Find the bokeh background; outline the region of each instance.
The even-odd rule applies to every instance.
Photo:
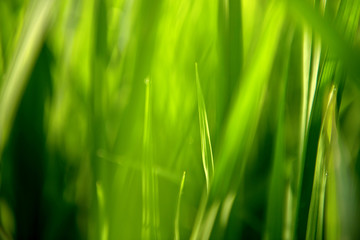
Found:
[[[310,239],[359,239],[360,194],[360,0],[81,0],[0,0],[0,239]]]

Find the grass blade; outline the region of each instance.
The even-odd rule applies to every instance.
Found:
[[[174,226],[175,228],[174,232],[175,237],[173,238],[176,240],[180,240],[180,235],[179,224],[180,214],[181,198],[185,181],[186,173],[184,170],[183,175],[181,181],[178,197],[178,199],[176,211]]]
[[[108,238],[109,227],[105,209],[105,197],[104,193],[103,188],[100,182],[97,182],[96,185],[97,195],[99,207],[99,221],[101,232],[101,240],[107,240]]]
[[[145,96],[145,110],[144,114],[145,118],[144,123],[143,146],[142,186],[143,201],[142,230],[142,239],[158,239],[159,237],[158,233],[159,221],[158,205],[157,197],[158,193],[157,180],[157,173],[154,168],[152,152],[151,129],[151,86],[150,79],[146,77],[145,82],[146,89]]]
[[[200,126],[201,145],[202,159],[203,165],[206,181],[206,188],[209,193],[210,184],[214,175],[214,162],[211,143],[210,137],[210,133],[208,123],[206,111],[205,103],[202,92],[199,78],[198,67],[197,63],[195,63],[196,77],[196,81],[198,101],[199,124]]]
[[[40,0],[35,2],[31,9],[27,14],[25,22],[27,23],[24,27],[15,53],[9,68],[6,72],[5,77],[0,94],[0,158],[5,144],[9,135],[13,120],[17,110],[19,102],[26,87],[29,74],[40,51],[49,22],[52,16],[52,9],[54,4],[54,0]]]
[[[331,156],[331,148],[329,148],[332,136],[332,125],[335,118],[336,94],[336,90],[333,86],[328,98],[328,102],[322,126],[321,135],[319,141],[318,151],[317,156],[314,177],[314,181],[312,190],[308,221],[306,233],[306,239],[322,239],[325,200],[325,193],[327,177],[328,166],[328,160]]]
[[[277,127],[275,149],[274,157],[270,182],[270,186],[267,207],[266,230],[265,235],[267,239],[282,239],[284,235],[285,200],[286,186],[285,165],[286,167],[285,122],[286,88],[288,79],[288,75],[290,58],[290,54],[293,36],[293,32],[290,32],[287,37],[282,64],[284,66],[280,77],[278,105],[277,120]]]
[[[306,238],[306,231],[310,208],[312,191],[314,183],[314,178],[318,155],[319,142],[323,121],[323,115],[324,103],[327,99],[326,98],[329,86],[331,83],[334,75],[334,67],[333,62],[327,61],[318,80],[314,98],[314,104],[312,108],[310,117],[309,128],[306,134],[305,143],[305,147],[302,161],[303,167],[301,168],[302,172],[300,179],[300,196],[298,199],[297,208],[298,214],[295,233],[300,239]]]

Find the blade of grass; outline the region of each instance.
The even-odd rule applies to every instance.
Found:
[[[286,186],[285,170],[286,162],[285,127],[285,113],[286,93],[286,89],[288,78],[289,65],[291,48],[294,31],[290,30],[286,40],[285,48],[282,61],[283,69],[280,78],[279,91],[277,119],[277,127],[274,160],[271,176],[269,194],[267,206],[266,228],[265,237],[267,239],[282,239],[284,235],[285,200]]]
[[[310,71],[311,66],[312,44],[312,36],[311,31],[308,27],[304,27],[303,42],[302,50],[303,50],[302,60],[303,62],[302,67],[303,71],[302,80],[302,111],[300,116],[299,149],[298,160],[299,158],[298,164],[298,168],[301,169],[303,168],[304,151],[306,144],[305,140],[306,136],[306,132],[308,131],[308,126],[309,96]],[[301,178],[301,174],[298,174],[296,181],[296,186],[300,185]],[[294,228],[295,224],[293,224],[290,231],[290,236],[294,236],[295,230]],[[297,208],[297,204],[295,200],[295,209]],[[294,219],[288,219],[289,223]],[[296,211],[295,214],[296,216]]]
[[[186,173],[184,170],[183,175],[181,181],[178,197],[178,199],[176,211],[174,226],[175,229],[174,230],[175,235],[174,238],[176,240],[180,240],[180,235],[179,224],[180,214],[181,198],[185,181]]]
[[[314,182],[315,169],[317,156],[322,123],[323,119],[322,115],[323,113],[323,105],[329,86],[333,78],[333,74],[334,66],[332,62],[326,62],[322,70],[318,80],[314,98],[314,103],[310,115],[309,128],[306,133],[303,157],[302,162],[299,185],[300,196],[298,198],[296,207],[297,211],[295,219],[297,220],[295,227],[295,235],[300,239],[304,239],[306,236],[307,221],[308,221],[311,198],[312,190]]]
[[[311,59],[312,39],[311,30],[306,27],[304,28],[303,43],[303,73],[302,104],[302,115],[300,133],[301,138],[300,141],[300,152],[302,152],[303,145],[302,144],[304,140],[305,134],[307,128],[308,120],[307,115],[308,117],[308,109],[309,103],[308,105],[309,93],[309,83],[310,69]]]
[[[313,107],[315,96],[315,92],[317,92],[320,63],[321,51],[321,42],[319,36],[313,36],[309,28],[305,27],[304,30],[303,60],[303,88],[302,90],[303,94],[302,103],[303,111],[301,116],[301,120],[299,152],[299,165],[300,169],[303,169],[306,149],[306,137],[308,133],[310,126],[310,120],[313,109]],[[298,185],[301,185],[301,174],[299,174],[298,179]],[[295,203],[295,208],[297,208],[297,203]],[[293,234],[295,231],[293,229]]]
[[[311,68],[311,76],[309,76],[309,86],[308,101],[307,99],[308,104],[307,109],[308,109],[307,116],[307,122],[306,126],[308,127],[310,119],[311,110],[313,105],[315,93],[319,71],[320,60],[321,52],[321,42],[319,38],[315,36],[314,41],[314,48],[312,53]]]
[[[338,118],[339,112],[338,108],[332,117],[328,119],[326,132],[329,137],[330,144],[329,149],[329,166],[331,167],[329,173],[329,186],[327,190],[331,195],[332,199],[328,199],[326,213],[326,228],[325,237],[331,239],[359,239],[360,233],[358,228],[359,216],[359,183],[356,176],[358,170],[351,162],[356,159],[351,159],[351,155],[348,148],[345,145],[346,138],[342,134]],[[342,74],[340,66],[337,70],[337,79],[334,81],[337,83],[345,80]],[[350,130],[358,133],[358,127],[352,126]],[[335,219],[330,219],[331,213],[337,218]],[[350,118],[357,118],[354,115]],[[359,122],[355,120],[354,122]],[[357,158],[359,159],[359,154]]]
[[[230,101],[236,87],[240,78],[241,73],[243,65],[243,49],[242,8],[242,1],[236,0],[222,0],[218,2],[219,10],[218,25],[219,37],[222,56],[221,63],[222,61],[225,67],[226,81],[222,82],[223,87],[227,88],[228,93],[224,100],[226,101],[225,106],[225,111],[227,111],[230,105]]]
[[[1,32],[0,34],[0,86],[2,86],[2,84],[3,78],[2,80],[4,68],[4,59],[3,52],[2,39]]]
[[[151,165],[150,161],[151,161],[149,154],[149,146],[150,142],[149,135],[149,101],[150,87],[149,80],[148,77],[145,81],[146,90],[145,95],[145,104],[144,123],[143,146],[143,152],[144,150],[143,156],[142,177],[142,189],[143,205],[142,209],[143,213],[142,218],[142,239],[150,239],[151,237],[151,208],[150,204],[151,200],[150,193],[150,169]]]
[[[98,199],[96,196],[97,192],[98,181],[103,178],[105,169],[100,166],[100,162],[97,153],[99,149],[103,148],[104,123],[103,114],[102,110],[107,106],[103,104],[104,90],[104,85],[102,81],[105,77],[105,68],[107,60],[107,9],[104,1],[98,0],[91,0],[86,4],[91,8],[84,15],[85,22],[87,23],[90,28],[88,33],[91,37],[91,49],[87,50],[89,53],[90,61],[87,70],[89,71],[90,75],[88,79],[91,82],[89,91],[90,111],[88,111],[90,122],[91,137],[89,139],[91,147],[90,149],[91,153],[91,169],[93,177],[92,179],[93,205],[93,215],[95,226],[91,226],[90,228],[93,232],[94,239],[103,237],[104,231],[101,220],[101,204],[97,203]]]
[[[146,77],[145,82],[146,89],[145,90],[145,108],[144,117],[145,115],[144,123],[143,146],[143,155],[142,178],[143,209],[142,222],[142,239],[158,239],[159,237],[158,227],[159,223],[159,219],[157,201],[158,190],[157,187],[157,174],[154,168],[152,153],[151,140],[151,86],[150,79]]]
[[[332,118],[333,120],[335,115],[336,97],[336,90],[333,85],[328,97],[328,102],[325,113],[320,136],[317,156],[314,177],[314,181],[312,190],[308,221],[306,233],[306,239],[322,239],[323,227],[323,217],[324,209],[325,193],[327,177],[327,164],[330,152],[328,148],[329,148],[331,139],[332,129]]]
[[[214,162],[211,143],[210,137],[210,133],[208,123],[206,111],[205,103],[202,92],[199,78],[198,67],[197,63],[195,63],[196,79],[198,102],[199,124],[200,128],[202,160],[206,181],[207,192],[209,192],[210,186],[214,173]]]
[[[329,163],[328,172],[329,177],[328,177],[326,189],[325,210],[325,215],[324,219],[326,227],[325,231],[325,235],[326,239],[332,240],[341,239],[341,235],[340,220],[338,209],[339,203],[338,204],[337,194],[336,189],[337,191],[337,186],[335,170],[334,161],[330,159]]]
[[[109,228],[108,221],[106,216],[105,207],[105,196],[103,190],[103,188],[100,182],[97,182],[96,185],[97,194],[99,207],[99,216],[100,221],[99,221],[101,232],[101,240],[107,240],[108,238]]]
[[[25,24],[15,53],[9,68],[6,72],[0,94],[0,158],[11,129],[13,120],[17,110],[19,102],[26,87],[28,78],[43,42],[52,14],[52,10],[55,0],[40,0],[33,3],[29,9],[25,18]]]

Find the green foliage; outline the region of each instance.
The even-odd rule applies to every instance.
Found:
[[[358,239],[360,234],[357,224],[360,220],[360,67],[360,0],[152,0],[61,0],[1,0],[0,8],[0,239],[11,239],[273,239]]]

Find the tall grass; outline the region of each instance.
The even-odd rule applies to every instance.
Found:
[[[359,239],[360,187],[360,2],[356,0],[201,0],[194,1],[174,0],[61,0],[1,0],[0,8],[0,239],[269,239]]]

